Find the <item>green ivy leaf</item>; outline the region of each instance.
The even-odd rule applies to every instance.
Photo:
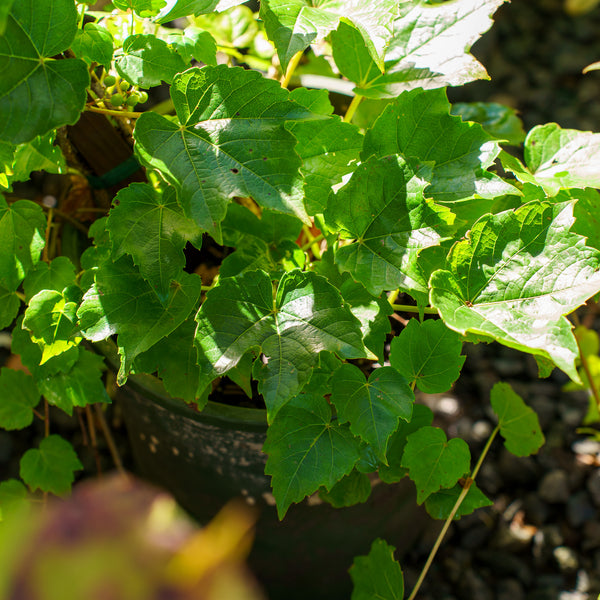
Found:
[[[297,216],[306,222],[307,218],[302,199],[302,181],[299,173],[300,161],[294,154],[295,138],[283,127],[287,120],[311,118],[313,114],[290,100],[288,92],[273,81],[265,79],[257,72],[221,65],[216,67],[193,68],[175,77],[171,92],[180,125],[153,112],[144,113],[138,120],[135,128],[136,150],[144,163],[159,170],[176,188],[184,211],[217,240],[221,240],[219,223],[224,219],[231,197],[251,197],[262,207]]]
[[[414,404],[412,418],[408,423],[401,420],[397,429],[391,436],[388,443],[387,458],[389,464],[379,464],[378,469],[379,477],[386,483],[394,483],[400,480],[408,474],[408,469],[402,466],[402,459],[408,436],[413,433],[424,427],[431,426],[433,419],[433,413],[427,406],[420,404]]]
[[[16,293],[0,287],[0,329],[3,329],[9,326],[13,321],[17,315],[20,307],[20,300]]]
[[[205,64],[215,66],[217,63],[216,58],[217,46],[215,40],[209,32],[189,25],[184,31],[174,31],[168,35],[166,40],[183,59],[187,65],[194,59]]]
[[[172,284],[167,300],[163,303],[152,288],[133,267],[128,257],[123,257],[115,263],[110,262],[102,264],[94,273],[94,284],[85,294],[79,309],[80,326],[84,336],[91,341],[99,341],[118,333],[118,342],[121,364],[117,380],[120,386],[126,381],[134,358],[173,331],[187,318],[198,303],[201,291],[201,280],[197,275],[184,273]]]
[[[23,287],[26,301],[29,302],[35,295],[44,290],[53,290],[57,292],[61,292],[67,287],[75,284],[75,268],[70,259],[64,256],[58,256],[49,263],[39,261],[27,275],[23,282]]]
[[[311,215],[323,213],[327,205],[327,200],[332,187],[342,181],[342,177],[353,170],[360,154],[364,137],[356,126],[343,122],[339,116],[333,114],[333,107],[329,101],[327,90],[308,90],[304,88],[297,88],[290,93],[290,98],[311,111],[329,117],[327,120],[310,120],[290,122],[286,124],[286,129],[291,132],[298,141],[296,152],[302,160],[301,171],[304,177],[305,206]]]
[[[216,12],[221,12],[238,5],[242,4],[245,0],[170,0],[157,17],[157,22],[163,23],[191,15],[199,16],[198,15]]]
[[[433,174],[427,177],[431,184],[425,191],[426,195],[447,206],[460,217],[458,201],[464,201],[474,197],[492,199],[503,194],[520,194],[519,190],[486,170],[494,161],[499,152],[498,143],[478,123],[464,122],[457,116],[450,115],[451,106],[447,100],[445,88],[426,91],[417,89],[404,93],[386,107],[371,129],[366,132],[362,158],[366,159],[373,154],[382,157],[398,153],[405,157],[417,157],[421,163],[433,164]],[[441,139],[445,140],[444,144],[438,143]]]
[[[63,293],[51,290],[44,290],[35,295],[30,301],[24,316],[23,327],[31,332],[32,340],[38,344],[42,350],[41,364],[79,344],[82,339],[77,322],[77,314],[78,304],[81,297],[81,291],[76,286],[72,286]]]
[[[61,496],[69,494],[74,477],[74,471],[82,469],[83,467],[70,443],[58,435],[50,435],[42,440],[38,449],[34,448],[29,449],[23,456],[20,463],[20,476],[32,491],[38,489]]]
[[[0,194],[0,238],[2,242],[0,249],[0,286],[10,292],[15,291],[25,276],[39,260],[40,255],[45,243],[44,233],[46,228],[46,221],[42,209],[36,204],[27,200],[19,200],[9,206]]]
[[[320,498],[336,508],[347,507],[366,502],[371,493],[371,484],[369,476],[354,469],[350,474],[345,476],[332,487],[330,491],[322,490],[319,493]]]
[[[172,279],[176,279],[183,271],[185,264],[184,248],[187,242],[192,243],[196,248],[200,248],[202,241],[202,232],[196,224],[185,216],[176,199],[174,188],[168,187],[164,192],[158,191],[148,184],[142,183],[133,183],[118,192],[109,215],[108,226],[115,260],[126,254],[131,255],[141,274],[155,290],[162,301],[167,299]]]
[[[197,352],[193,343],[196,326],[195,320],[189,318],[170,334],[156,343],[148,350],[138,356],[135,361],[136,371],[142,371],[151,374],[157,372],[162,380],[168,393],[174,398],[181,398],[187,402],[197,402],[199,398],[198,387],[200,369],[197,363]]]
[[[574,221],[572,203],[553,204],[531,202],[516,210],[482,217],[473,227],[468,239],[454,245],[448,259],[448,270],[437,270],[431,277],[430,301],[439,311],[446,325],[463,335],[468,331],[485,335],[507,346],[549,358],[575,381],[579,380],[575,366],[578,350],[569,322],[565,316],[600,290],[600,252],[586,247],[584,238],[568,231]]]
[[[137,34],[129,37],[124,41],[123,48],[115,54],[115,67],[120,76],[133,85],[147,88],[160,85],[164,81],[171,84],[176,74],[185,70],[187,66],[183,58],[164,41],[153,35]]]
[[[465,441],[460,438],[454,438],[448,441],[443,430],[436,427],[424,427],[408,436],[401,464],[409,470],[409,477],[416,484],[418,504],[422,504],[432,493],[436,492],[441,488],[452,488],[460,478],[470,471],[470,454],[468,446]]]
[[[455,332],[451,330],[440,320],[428,320],[420,322],[412,318],[401,333],[392,340],[390,352],[390,364],[407,379],[410,384],[416,384],[421,391],[427,393],[441,393],[449,390],[460,374],[461,369],[466,357],[461,355],[462,345],[461,337]]]
[[[271,476],[273,492],[276,500],[279,518],[283,519],[290,505],[294,502],[298,502],[308,495],[316,491],[323,485],[328,491],[345,475],[349,474],[359,459],[359,447],[358,442],[346,427],[331,421],[331,409],[323,397],[301,394],[281,409],[268,429],[263,451],[269,455],[264,472]]]
[[[45,171],[49,173],[64,173],[67,167],[65,159],[59,147],[54,145],[55,132],[53,131],[42,136],[37,136],[30,142],[18,145],[15,150],[11,168],[13,174],[8,177],[8,182],[28,181],[33,171]]]
[[[368,80],[368,84],[356,91],[372,98],[395,97],[404,91],[416,88],[430,89],[461,85],[477,79],[490,79],[485,69],[469,52],[472,45],[493,23],[490,17],[505,0],[457,0],[453,2],[437,2],[433,3],[413,2],[394,23],[394,34],[386,49],[383,73],[380,77]]]
[[[196,317],[198,324],[195,343],[199,351],[203,372],[200,384],[202,389],[213,379],[233,368],[247,351],[254,349],[264,355],[264,361],[259,358],[254,364],[254,376],[259,382],[259,390],[265,398],[269,422],[273,420],[278,410],[298,392],[309,379],[321,351],[325,350],[338,353],[347,358],[363,357],[365,352],[362,342],[359,323],[344,304],[336,289],[325,279],[310,272],[293,271],[283,276],[275,294],[268,274],[261,271],[251,271],[239,276],[224,279],[208,293]]]
[[[75,123],[84,107],[90,81],[87,65],[79,59],[56,59],[51,58],[69,48],[77,29],[77,12],[73,0],[20,0],[13,4],[8,16],[6,29],[0,39],[0,70],[3,74],[0,83],[0,138],[15,144],[27,142],[59,126]]]
[[[492,389],[490,399],[492,407],[498,417],[500,432],[504,439],[504,445],[511,453],[517,456],[527,456],[536,453],[545,442],[536,413],[526,405],[520,396],[507,383],[496,383]]]
[[[429,496],[425,502],[425,507],[428,513],[432,518],[440,520],[446,520],[449,516],[458,498],[464,489],[458,482],[453,488],[441,490]],[[492,505],[493,504],[473,482],[470,487],[468,492],[455,515],[454,520],[472,513],[479,508]]]
[[[526,136],[521,119],[519,118],[516,110],[503,105],[491,102],[475,102],[471,103],[456,103],[452,105],[451,114],[458,115],[465,121],[473,121],[481,124],[484,130],[498,140],[505,141],[511,145],[516,146],[520,146],[524,141]]]
[[[71,48],[75,55],[82,59],[89,65],[94,62],[102,65],[107,69],[110,67],[113,56],[113,37],[107,29],[95,23],[91,22],[85,24],[83,30],[77,30]]]
[[[551,196],[556,195],[560,189],[571,188],[600,187],[600,174],[597,168],[600,158],[600,133],[583,132],[577,130],[563,129],[555,123],[550,123],[545,125],[536,126],[529,133],[525,141],[524,156],[527,166],[535,181],[539,185]],[[514,173],[518,178],[520,173]]]
[[[3,400],[0,404],[0,427],[9,430],[22,429],[30,425],[33,420],[33,410],[40,401],[40,393],[37,388],[33,377],[22,371],[17,371],[4,367],[0,371],[0,396]]]
[[[423,196],[423,190],[427,184],[415,175],[411,167],[401,157],[389,156],[381,159],[373,157],[358,167],[349,182],[332,198],[324,214],[326,224],[340,233],[341,239],[351,239],[356,241],[338,247],[335,252],[335,259],[341,270],[348,272],[376,296],[384,290],[400,288],[405,291],[426,293],[427,289],[420,286],[415,274],[417,254],[422,248],[439,244],[441,237],[439,230],[452,220],[448,210],[437,207]]]
[[[397,429],[399,420],[410,421],[414,402],[414,394],[404,378],[394,368],[384,366],[372,372],[367,381],[359,368],[351,364],[344,364],[334,373],[331,381],[332,389],[331,400],[335,406],[341,423],[349,422],[351,432],[370,445],[381,462],[387,464],[386,452],[390,436]]]
[[[393,21],[398,13],[397,3],[392,0],[374,0],[366,4],[358,0],[325,0],[315,5],[307,0],[263,0],[260,9],[260,17],[264,22],[265,29],[269,38],[275,44],[283,72],[287,69],[289,62],[296,53],[304,51],[311,43],[319,42],[333,30],[337,28],[341,17],[349,21],[358,29],[371,56],[377,63],[382,64],[384,51],[393,34]]]
[[[349,570],[354,585],[351,600],[402,600],[404,596],[404,582],[403,575],[400,565],[394,558],[394,547],[387,544],[384,540],[375,539],[367,556],[357,556]]]
[[[104,369],[104,359],[100,356],[80,348],[78,359],[68,371],[58,373],[38,379],[38,386],[41,392],[51,405],[56,406],[71,416],[75,407],[83,407],[95,403],[110,403],[110,399],[106,391],[102,377]]]

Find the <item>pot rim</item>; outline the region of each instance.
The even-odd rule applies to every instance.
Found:
[[[140,374],[130,374],[127,379],[127,385],[139,393],[149,398],[169,411],[191,419],[229,426],[238,423],[245,429],[267,430],[267,417],[265,409],[251,408],[234,406],[209,400],[203,409],[195,409],[182,399],[170,397],[162,381],[151,374],[138,373]],[[115,372],[119,369],[120,361],[115,344],[111,339],[91,343],[93,350],[102,355],[111,369]]]

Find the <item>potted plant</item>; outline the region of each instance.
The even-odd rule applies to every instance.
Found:
[[[376,482],[413,481],[418,504],[446,522],[489,502],[473,482],[489,445],[473,467],[467,444],[432,426],[432,412],[415,402],[415,392],[446,392],[461,373],[463,344],[498,342],[534,356],[544,377],[556,366],[579,383],[579,347],[566,316],[600,291],[600,241],[589,221],[598,208],[600,134],[567,130],[551,123],[524,133],[514,110],[493,104],[450,106],[445,90],[488,75],[468,51],[504,0],[325,2],[262,0],[258,13],[237,1],[115,0],[109,12],[69,0],[5,2],[0,15],[0,155],[2,159],[0,218],[0,325],[12,328],[13,349],[30,373],[2,369],[0,425],[8,430],[26,427],[38,416],[45,420],[46,437],[22,457],[21,478],[31,491],[67,494],[80,463],[68,441],[49,432],[48,404],[66,411],[108,401],[103,368],[116,359],[118,386],[161,380],[150,409],[182,439],[187,436],[185,402],[206,415],[211,428],[221,427],[230,414],[252,413],[249,431],[267,431],[263,449],[278,517],[313,493],[336,507],[365,502]],[[520,455],[536,452],[543,440],[535,415],[505,383],[493,388],[491,403],[500,420],[489,441],[500,431],[509,449]],[[386,580],[401,586],[401,573],[387,544],[379,539],[351,571],[358,595]],[[265,409],[218,409],[211,399],[226,377]],[[37,202],[19,198],[33,170],[61,174],[58,187]],[[132,429],[142,419],[140,395],[126,401]],[[158,444],[147,434],[139,458],[151,462]],[[218,255],[217,269],[193,261],[203,250]],[[12,480],[2,486],[3,495],[24,493],[23,485]],[[174,457],[184,452],[175,442],[165,448]],[[391,314],[400,315],[401,326],[390,323]]]

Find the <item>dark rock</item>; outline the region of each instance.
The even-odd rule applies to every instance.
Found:
[[[592,472],[588,478],[586,487],[589,492],[593,502],[596,506],[600,506],[600,470],[598,468]]]
[[[516,579],[508,578],[510,579],[501,579],[498,583],[496,589],[496,600],[525,600],[525,593],[523,585]]]
[[[592,504],[589,495],[584,489],[572,495],[568,500],[566,513],[568,522],[571,526],[576,528],[580,527],[587,522],[595,518],[596,514],[596,510]]]
[[[542,565],[546,564],[551,556],[554,549],[556,547],[564,544],[564,537],[558,525],[552,524],[543,527],[533,536],[533,557],[538,565]]]
[[[568,474],[565,470],[557,469],[545,474],[540,483],[538,490],[540,497],[545,501],[549,503],[565,503],[568,501],[570,493],[569,486],[569,479]]]
[[[542,500],[537,493],[530,493],[525,496],[523,507],[525,511],[525,515],[527,522],[538,527],[542,526],[548,519],[550,512],[550,507],[544,502]]]
[[[480,575],[473,569],[468,569],[458,584],[459,597],[467,600],[471,600],[475,598],[479,600],[494,600],[494,594],[492,590]]]

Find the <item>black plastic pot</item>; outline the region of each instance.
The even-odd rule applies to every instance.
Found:
[[[250,566],[272,600],[303,598],[350,599],[351,581],[347,572],[355,556],[368,553],[373,540],[379,536],[397,548],[397,558],[407,551],[422,532],[428,519],[416,504],[413,487],[405,481],[395,485],[375,484],[367,503],[338,510],[314,497],[291,507],[283,521],[278,521],[270,486],[270,478],[263,474],[267,456],[261,452],[267,429],[265,411],[210,402],[201,413],[181,401],[169,397],[158,379],[143,374],[129,377],[127,386],[119,390],[117,400],[121,406],[139,475],[169,490],[184,509],[200,522],[207,522],[230,498],[241,497],[259,509],[256,537],[249,560]]]

